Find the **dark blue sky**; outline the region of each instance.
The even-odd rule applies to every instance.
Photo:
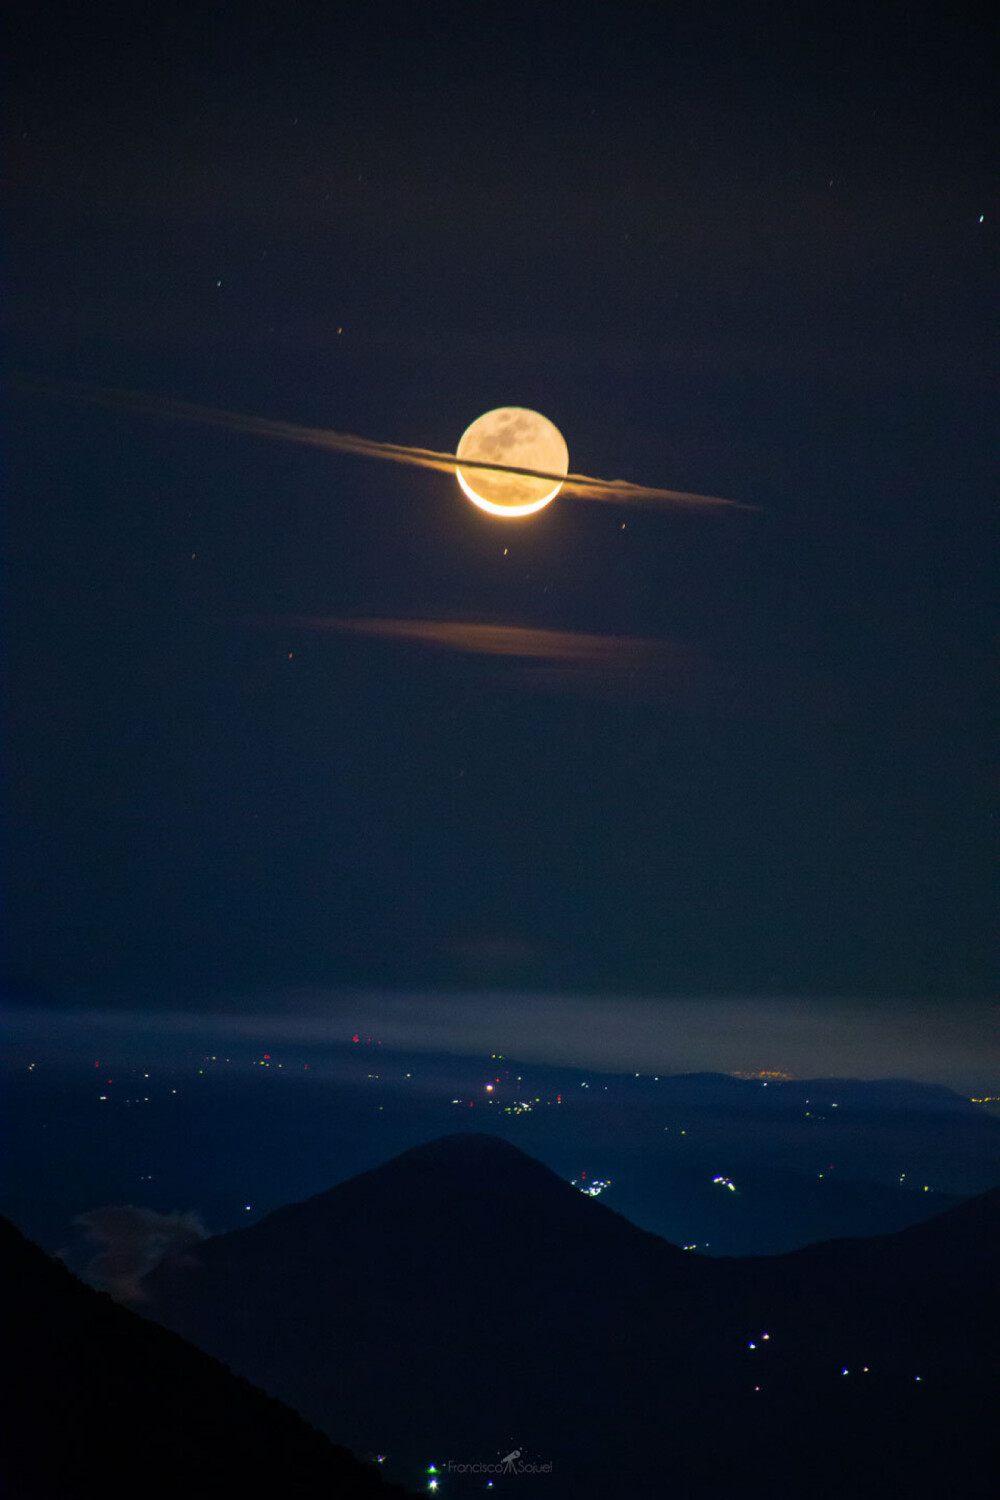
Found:
[[[987,48],[968,7],[938,18],[760,6],[581,8],[569,28],[557,8],[344,7],[291,4],[263,19],[226,5],[106,14],[99,35],[86,18],[36,7],[16,21],[11,104],[8,367],[25,382],[121,387],[449,451],[473,416],[502,403],[537,407],[561,427],[576,471],[734,497],[760,509],[711,514],[560,500],[530,522],[496,522],[473,510],[448,478],[77,403],[14,386],[7,397],[11,956],[21,989],[62,998],[151,984],[208,992],[340,984],[575,991],[931,998],[939,1007],[988,993],[986,732],[989,291],[996,236],[986,165]],[[409,638],[409,620],[520,627],[542,654],[462,652]],[[325,627],[358,618],[385,622],[380,637]],[[556,649],[578,635],[604,637],[602,648]]]

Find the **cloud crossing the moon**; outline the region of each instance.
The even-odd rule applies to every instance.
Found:
[[[456,454],[364,438],[330,429],[311,427],[131,391],[81,386],[43,386],[30,382],[17,382],[20,388],[42,394],[66,397],[93,405],[215,427],[244,434],[448,473],[456,475]],[[621,504],[663,504],[703,508],[755,509],[738,501],[616,479],[606,480],[589,476],[462,458],[462,469],[560,482],[563,492],[584,499],[609,501]]]

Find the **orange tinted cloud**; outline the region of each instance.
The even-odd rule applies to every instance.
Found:
[[[21,388],[67,397],[93,405],[213,426],[252,435],[455,474],[456,455],[427,449],[367,439],[325,428],[316,428],[128,391],[87,387],[48,388],[21,382]],[[622,479],[606,480],[575,473],[563,474],[496,463],[462,460],[462,470],[485,470],[560,481],[563,492],[587,499],[614,501],[620,503],[671,504],[697,507],[754,509],[735,501],[659,487],[635,484]]]
[[[669,679],[675,683],[696,664],[691,650],[655,639],[623,635],[589,633],[483,622],[394,618],[351,618],[307,617],[285,622],[299,627],[360,635],[465,654],[501,658],[522,664],[524,670],[517,679],[531,686],[575,686],[607,689],[628,686],[644,691]]]

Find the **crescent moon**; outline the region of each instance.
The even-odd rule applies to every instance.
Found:
[[[496,464],[515,469],[565,475],[568,471],[568,449],[561,432],[550,420],[534,410],[517,407],[503,407],[489,411],[476,419],[464,432],[458,444],[456,456],[470,464]],[[457,465],[455,472],[459,484],[472,503],[492,515],[507,518],[521,517],[536,513],[552,501],[564,486],[532,473],[513,473],[484,469],[466,470]]]

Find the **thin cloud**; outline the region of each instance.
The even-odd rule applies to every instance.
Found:
[[[496,658],[520,664],[517,679],[525,685],[592,688],[604,691],[626,687],[642,691],[663,682],[668,676],[674,683],[695,664],[692,651],[651,638],[560,630],[473,621],[430,620],[385,617],[367,618],[300,617],[282,622],[299,628],[358,635],[445,651]]]
[[[92,1258],[85,1273],[90,1282],[121,1301],[143,1301],[145,1296],[142,1281],[167,1255],[184,1250],[206,1238],[208,1232],[195,1211],[162,1213],[129,1205],[107,1205],[81,1214],[74,1221],[85,1229],[89,1241],[101,1247]]]
[[[123,390],[83,387],[47,387],[19,382],[20,388],[44,394],[66,397],[93,405],[212,426],[251,435],[454,474],[457,456],[433,450],[368,439],[326,428],[316,428]],[[587,499],[640,504],[670,504],[703,508],[755,509],[740,502],[661,487],[636,484],[622,479],[605,480],[575,473],[562,474],[495,463],[462,461],[463,471],[471,469],[559,481],[565,493]]]
[[[297,624],[410,641],[474,654],[586,663],[619,661],[624,657],[680,655],[678,651],[662,642],[645,638],[485,623],[386,618],[331,619],[297,620]]]
[[[995,1005],[985,1000],[953,1000],[945,1006],[921,1000],[751,995],[634,997],[624,994],[601,996],[506,990],[421,991],[306,989],[275,992],[240,992],[229,997],[225,1009],[205,993],[183,999],[174,992],[150,992],[139,1010],[77,1010],[22,1006],[8,1011],[7,1030],[19,1043],[30,1040],[75,1056],[81,1037],[99,1036],[138,1057],[147,1055],[151,1035],[161,1039],[165,1056],[186,1057],[195,1042],[230,1037],[271,1044],[316,1046],[308,1076],[324,1068],[337,1077],[353,1077],[342,1060],[354,1032],[378,1038],[385,1049],[482,1057],[501,1050],[509,1059],[603,1071],[662,1073],[778,1069],[801,1078],[906,1078],[950,1087],[967,1096],[998,1093]],[[148,1210],[102,1209],[85,1216],[143,1214],[157,1220],[189,1217],[151,1214]],[[142,1224],[104,1217],[104,1229],[137,1230]]]

